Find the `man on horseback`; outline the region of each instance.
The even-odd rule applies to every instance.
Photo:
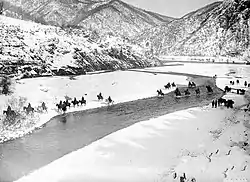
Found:
[[[46,111],[47,111],[47,106],[46,108],[45,102],[42,102],[42,109]]]
[[[110,104],[114,102],[111,98],[110,95],[107,100],[108,104]]]
[[[67,110],[67,107],[66,102],[63,102],[62,106],[62,110],[64,114]]]
[[[188,87],[189,88],[193,87],[192,86],[192,84],[189,80]]]
[[[82,95],[82,97],[80,101],[79,101],[82,106],[82,104],[86,105],[86,101]]]
[[[60,100],[59,104],[57,104],[55,105],[59,108],[57,109],[60,110],[62,109],[62,104],[63,104],[61,100]]]
[[[190,94],[189,90],[187,88],[184,92],[186,96],[189,96]]]
[[[197,96],[200,95],[200,89],[198,87],[195,91]]]
[[[97,95],[98,101],[103,100],[103,97],[101,92]]]
[[[72,102],[75,108],[75,105],[78,105],[79,102],[77,101],[76,96]]]
[[[211,86],[209,84],[208,86],[206,86],[208,94],[209,93],[213,93],[213,90]]]
[[[33,113],[34,112],[34,108],[32,107],[30,103],[29,102],[28,107],[26,107],[22,108],[26,111],[26,114],[28,114],[32,112]]]
[[[164,94],[161,89],[159,90],[157,90],[158,96],[164,96]]]
[[[177,95],[175,96],[181,96],[181,93],[177,87],[174,93]]]
[[[6,111],[3,111],[3,114],[6,114],[6,116],[8,119],[13,118],[15,118],[17,115],[14,110],[12,110],[10,106],[8,106]]]

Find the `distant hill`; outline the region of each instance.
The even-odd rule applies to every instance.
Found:
[[[149,29],[155,26],[163,24],[167,24],[175,19],[170,17],[157,14],[158,13],[149,12],[125,3],[119,0],[21,0],[2,0],[4,5],[3,7],[5,16],[8,16],[24,20],[31,20],[39,23],[64,27],[81,27],[96,31],[100,34],[106,33],[104,34],[120,35],[126,37],[131,37],[136,35],[144,30]]]
[[[191,56],[195,55],[202,56],[216,56],[218,55],[234,57],[241,57],[249,54],[250,16],[250,0],[226,0],[222,2],[216,2],[190,13],[179,19],[175,20],[168,24],[164,25],[160,25],[153,28],[142,33],[136,40],[147,49],[149,53],[164,55],[187,55]]]

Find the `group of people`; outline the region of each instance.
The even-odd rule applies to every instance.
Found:
[[[246,81],[244,81],[244,86],[246,87],[250,87],[250,83],[249,83]],[[235,85],[235,81],[230,81],[231,86],[232,85]],[[236,84],[240,84],[240,82],[237,78],[236,83]]]
[[[164,85],[165,90],[166,89],[170,89],[172,87],[176,87],[176,85],[173,81],[172,85],[170,82],[166,85]]]
[[[196,88],[196,85],[194,82],[190,82],[189,80],[188,87],[185,91],[184,89],[184,95],[186,96],[190,96],[191,94],[191,93],[188,88]],[[174,92],[177,98],[181,97],[182,94],[181,93],[178,87],[177,87]],[[170,81],[167,85],[164,85],[165,89],[168,89],[172,86],[172,87],[176,87],[176,83],[175,85],[174,81],[171,85]],[[211,86],[209,85],[207,85],[206,88],[207,88],[207,92],[209,93],[213,93],[213,90]],[[160,89],[156,91],[158,92],[157,93],[159,97],[163,97],[164,95],[163,91]],[[200,94],[200,88],[199,88],[195,89],[196,96],[199,96]]]
[[[7,118],[12,118],[17,116],[18,115],[16,111],[11,108],[11,106],[8,106],[6,111],[5,109],[3,112],[3,114],[6,114]],[[23,109],[26,113],[28,116],[30,113],[34,113],[35,109],[34,106],[33,108],[29,102],[27,107],[25,106],[24,105]],[[38,111],[40,107],[40,111],[47,111],[47,107],[45,103],[46,102],[42,102],[41,106],[38,106]]]
[[[197,85],[193,82],[190,82],[189,80],[188,87],[191,88],[195,88],[196,86]]]
[[[212,101],[212,108],[217,108],[218,100],[216,99]]]
[[[225,107],[229,108],[233,108],[233,106],[235,102],[231,99],[225,100],[227,99],[219,98],[218,100],[216,99],[212,101],[212,108],[217,108],[218,106],[222,106],[222,103]]]
[[[179,178],[180,182],[184,182],[187,181],[187,178],[185,173],[182,174],[184,175],[179,176]],[[178,177],[176,172],[174,172],[173,175],[173,179],[177,179],[177,177]],[[193,176],[190,180],[192,182],[196,182],[196,180]]]
[[[67,111],[67,107],[70,108],[72,103],[74,107],[81,105],[82,107],[82,105],[86,105],[87,103],[86,99],[82,96],[81,100],[77,100],[76,97],[72,100],[74,101],[69,102],[69,101],[67,98],[65,101],[59,100],[61,101],[57,104],[56,105],[59,111],[63,111],[65,113]],[[106,101],[108,104],[112,104],[114,102],[111,98],[110,95],[106,100]],[[99,101],[103,100],[102,92],[101,94],[100,92],[97,96],[98,100]]]

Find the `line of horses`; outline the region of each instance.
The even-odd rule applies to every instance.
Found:
[[[225,93],[230,92],[233,90],[236,90],[236,93],[240,95],[245,95],[246,90],[242,89],[235,89],[228,86],[225,86],[224,91]]]
[[[188,88],[196,88],[196,84],[194,82],[190,82],[189,80],[188,87],[185,91],[184,89],[184,96],[190,96],[191,94]],[[178,87],[177,87],[174,92],[177,99],[178,98],[182,96],[182,94],[179,89]],[[176,87],[176,85],[173,81],[172,85],[170,82],[166,85],[164,85],[165,90],[166,89],[170,89],[172,87]],[[164,95],[165,95],[161,89],[160,89],[158,90],[157,91],[158,97],[164,97]],[[209,85],[207,85],[206,88],[207,88],[207,92],[209,93],[213,93],[213,90],[211,86]],[[199,96],[200,94],[200,89],[198,88],[196,89],[195,90],[196,96]]]
[[[10,107],[12,106],[8,106],[6,111],[5,109],[3,112],[4,115],[6,115],[7,119],[14,118],[16,118],[18,115],[18,113],[14,110]],[[23,112],[24,110],[26,114],[29,115],[30,113],[34,113],[35,112],[35,108],[31,106],[31,105],[29,102],[27,108],[25,105],[23,108]],[[42,102],[41,106],[38,106],[36,111],[42,112],[46,111],[47,113],[47,107],[45,103],[46,102]]]
[[[75,99],[77,98],[76,97],[72,100],[74,101],[69,102],[69,100],[67,99],[64,101],[60,100],[60,101],[56,106],[58,109],[58,111],[63,111],[65,113],[67,111],[67,107],[69,108],[71,107],[71,103],[74,107],[81,105],[79,106],[85,105],[86,107],[87,102],[83,96],[80,100]],[[110,95],[105,101],[106,101],[108,105],[112,104],[115,102],[111,99]],[[103,101],[104,98],[103,97],[102,93],[99,93],[97,96],[98,101]]]
[[[76,99],[76,96],[70,103],[68,99],[64,101],[60,101],[56,106],[58,109],[58,111],[63,111],[64,113],[67,111],[67,107],[69,108],[72,106],[76,107],[77,106],[81,105],[86,105],[87,103],[86,99],[83,97],[79,100]],[[43,103],[35,109],[34,106],[33,108],[29,102],[27,107],[25,106],[23,107],[23,111],[28,115],[35,112],[35,111],[40,112],[46,112],[48,111],[48,107],[46,106],[45,102],[41,102]],[[3,115],[6,115],[6,118],[9,119],[13,119],[17,117],[18,116],[18,112],[17,112],[10,107],[12,106],[8,106],[7,108],[8,109],[3,111]],[[108,105],[112,104],[115,102],[111,99],[110,95],[105,101],[109,104]],[[99,93],[97,96],[98,101],[102,101],[103,99],[102,93]]]

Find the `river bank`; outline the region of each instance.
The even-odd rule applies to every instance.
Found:
[[[148,119],[158,115],[167,114],[166,117],[169,118],[169,114],[165,110],[169,110],[173,114],[178,114],[177,110],[163,107],[156,104],[155,103],[165,104],[168,99],[166,101],[162,101],[157,98],[142,99],[148,102],[158,109],[147,112],[153,114],[147,114],[143,113],[142,115],[132,116],[130,111],[124,113],[123,110],[131,108],[125,107],[127,103],[113,106],[109,109],[102,108],[98,109],[94,112],[90,110],[81,112],[72,113],[65,118],[56,117],[54,121],[47,123],[47,126],[41,130],[38,130],[32,134],[14,141],[1,144],[4,153],[4,157],[0,166],[1,170],[5,176],[1,175],[2,179],[18,179],[20,177],[28,171],[29,172],[44,166],[62,156],[78,149],[86,146],[92,140],[97,140],[117,130],[122,131],[126,127],[130,128],[134,126],[128,121],[139,119],[138,125]],[[69,83],[76,83],[71,87],[76,88],[83,88],[88,89],[93,91],[92,94],[88,94],[90,102],[95,106],[99,103],[99,106],[104,105],[95,100],[97,90],[95,86],[98,85],[105,89],[110,93],[112,92],[112,98],[115,98],[119,101],[126,98],[123,96],[128,96],[128,99],[142,97],[151,97],[149,95],[153,96],[156,94],[155,90],[164,87],[162,86],[168,82],[175,81],[179,87],[185,86],[190,78],[183,76],[174,76],[163,74],[151,74],[155,71],[151,69],[151,73],[121,72],[115,74],[115,78],[120,81],[114,83],[114,73],[103,74],[98,78],[93,78],[93,76],[89,82],[93,84],[88,85],[86,80],[78,77],[73,81],[69,79],[62,82],[59,88],[66,88],[63,86]],[[222,89],[229,81],[233,75],[225,76],[229,69],[222,68],[218,69],[214,69],[214,67],[207,67],[203,74],[207,76],[217,74],[219,78],[216,80],[216,84]],[[90,120],[90,126],[92,126],[91,135],[90,137],[85,127],[86,127],[84,120],[88,121],[92,116],[100,112],[109,112],[103,115],[105,116],[100,115]],[[202,106],[198,101],[195,105],[191,105],[185,101],[188,107],[184,107],[179,104],[179,109],[183,110],[189,107],[197,107]],[[150,119],[153,125],[157,125],[158,118]],[[49,84],[53,85],[53,89],[60,80],[56,80]],[[86,88],[79,84],[79,83],[83,82],[89,86]],[[198,76],[196,80],[192,80],[200,84],[203,79],[199,80]],[[195,73],[202,71],[203,70],[196,68],[198,69],[193,69]],[[99,126],[100,122],[107,119],[108,121]],[[130,132],[131,135],[142,132],[140,130],[137,132]],[[78,90],[71,90],[70,94],[76,93]],[[139,109],[140,112],[134,112],[134,114],[144,112],[144,110]],[[154,143],[160,144],[162,140],[161,139],[157,142],[159,138]],[[66,92],[56,92],[63,96]],[[158,136],[157,131],[152,131],[150,135],[154,133]],[[126,89],[129,84],[133,89]],[[138,103],[138,101],[133,101],[131,105]],[[142,104],[139,108],[144,108],[145,103]],[[66,118],[66,123],[64,124],[60,122],[60,120],[65,121]],[[109,122],[112,126],[105,128]],[[168,68],[157,68],[161,71]],[[78,121],[83,128],[77,126]],[[113,128],[116,130],[109,131],[108,128]],[[186,70],[190,75],[192,70]],[[53,93],[50,88],[47,93]],[[172,90],[162,90],[166,93]],[[125,124],[120,124],[120,121],[125,121]],[[31,97],[33,93],[26,93]],[[117,109],[112,112],[112,107]],[[179,71],[185,68],[179,67]],[[211,105],[201,108],[209,108]],[[128,141],[125,137],[122,141]],[[60,91],[69,91],[67,90],[61,89]],[[245,78],[240,79],[241,83]],[[245,99],[241,99],[239,101],[241,102]],[[79,107],[74,109],[83,109]],[[126,118],[118,119],[120,117],[124,117]],[[237,66],[235,69],[237,74]],[[75,131],[74,127],[78,127]],[[48,149],[44,149],[45,145]],[[117,146],[121,148],[125,146]],[[45,152],[49,152],[48,156]],[[46,80],[47,84],[50,81]],[[34,84],[29,81],[29,84]],[[13,177],[8,178],[8,175]],[[3,180],[6,181],[13,181],[11,180]],[[44,134],[47,132],[51,134]],[[210,103],[206,102],[205,105]],[[216,119],[215,121],[221,122]],[[54,129],[55,125],[58,126]],[[151,99],[157,99],[155,101]],[[191,119],[197,116],[193,116]],[[69,181],[75,181],[73,179]],[[184,119],[185,117],[180,116]],[[92,103],[91,98],[93,98]]]
[[[53,117],[62,114],[57,111],[56,104],[61,100],[65,100],[65,97],[72,99],[75,97],[80,100],[83,95],[87,101],[87,106],[71,107],[67,112],[71,112],[106,106],[106,102],[98,102],[96,95],[102,92],[105,100],[109,95],[117,103],[125,102],[149,97],[156,96],[156,90],[164,87],[166,80],[173,81],[181,85],[187,85],[186,76],[180,77],[170,75],[166,76],[162,75],[154,76],[147,74],[118,71],[116,72],[104,73],[96,75],[89,75],[77,76],[72,79],[68,77],[37,78],[20,80],[13,86],[14,93],[10,96],[0,96],[0,109],[1,113],[10,105],[16,110],[23,114],[24,119],[22,121],[8,127],[5,127],[2,122],[0,122],[0,142],[2,142],[20,137],[33,131],[49,121]],[[35,113],[34,116],[30,116],[26,117],[22,110],[23,106],[27,106],[28,102],[35,108],[40,105],[43,100],[46,104],[48,108],[48,113]],[[173,90],[164,90],[165,94]],[[132,89],[128,89],[128,84]],[[1,121],[5,118],[1,117]]]
[[[224,65],[219,68],[212,65],[208,66],[205,66],[193,64],[184,64],[186,65],[161,67],[155,68],[150,68],[128,71],[119,71],[106,73],[102,73],[97,75],[87,75],[71,77],[48,77],[19,80],[14,84],[13,92],[14,92],[12,96],[6,96],[0,95],[0,113],[2,113],[10,103],[13,107],[13,108],[20,111],[24,119],[16,124],[6,128],[1,122],[4,118],[0,116],[0,143],[20,137],[32,132],[36,129],[38,129],[46,123],[53,117],[59,114],[55,106],[61,100],[65,100],[66,97],[72,99],[75,97],[80,100],[83,95],[87,101],[87,105],[82,107],[70,108],[67,112],[71,112],[100,107],[105,106],[105,102],[98,102],[96,96],[101,91],[106,99],[110,95],[115,102],[115,103],[119,103],[155,96],[157,89],[162,89],[166,93],[167,93],[173,90],[164,90],[164,85],[170,82],[176,82],[178,86],[185,86],[188,82],[187,77],[211,77],[217,74],[218,78],[216,83],[220,88],[224,88],[226,82],[233,78],[233,75],[224,76],[231,70],[235,68],[236,72],[241,70],[235,65]],[[43,100],[49,108],[48,113],[39,113],[31,117],[24,114],[21,108],[29,103],[34,107],[38,107]],[[192,69],[195,65],[198,69]],[[128,87],[134,89],[128,89]]]
[[[54,182],[71,181],[75,182],[86,181],[92,182],[129,181],[144,182],[157,181],[161,182],[168,181],[179,181],[179,176],[185,172],[188,180],[194,177],[197,181],[204,182],[220,182],[241,180],[246,181],[250,180],[249,154],[249,145],[245,146],[242,144],[249,141],[250,130],[244,126],[250,121],[249,114],[240,109],[241,107],[249,102],[244,96],[230,93],[224,96],[235,100],[235,109],[228,109],[224,107],[212,108],[210,104],[189,109],[185,108],[162,116],[149,119],[143,118],[144,121],[138,122],[122,129],[96,141],[85,147],[69,154],[35,171],[29,175],[16,181],[21,182],[43,181]],[[173,180],[173,174],[175,171],[178,176],[177,180]],[[92,132],[98,130],[96,126]],[[116,171],[111,174],[110,171]]]
[[[2,160],[0,164],[0,169],[3,173],[0,177],[0,181],[12,181],[29,174],[29,173],[46,165],[69,153],[87,146],[96,141],[99,140],[108,135],[141,122],[167,114],[187,109],[191,107],[198,107],[210,104],[212,99],[220,97],[222,93],[221,90],[214,88],[214,95],[207,95],[205,86],[199,86],[202,94],[198,98],[191,88],[192,97],[176,99],[173,92],[168,93],[163,98],[153,97],[127,102],[116,104],[109,107],[104,107],[75,112],[55,117],[47,123],[45,127],[40,130],[35,131],[32,135],[28,135],[16,140],[4,143],[0,146],[2,149]],[[184,87],[180,88],[182,93],[185,88]]]

